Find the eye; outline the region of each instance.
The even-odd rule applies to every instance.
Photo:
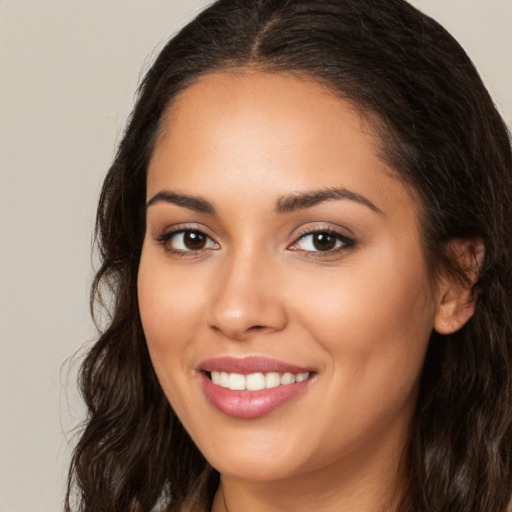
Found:
[[[203,232],[199,230],[183,229],[182,230],[166,233],[157,238],[156,241],[162,244],[167,251],[178,253],[195,252],[218,249],[219,245],[207,235]]]
[[[335,252],[342,249],[354,246],[355,241],[333,230],[317,230],[301,235],[298,239],[289,249],[294,250],[298,250],[306,252]]]

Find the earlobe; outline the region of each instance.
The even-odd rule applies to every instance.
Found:
[[[466,300],[453,299],[439,304],[436,313],[434,327],[435,331],[442,335],[450,334],[460,329],[473,316],[474,310],[474,298],[466,298]]]
[[[449,243],[448,254],[464,272],[466,279],[462,280],[460,276],[450,275],[446,272],[440,279],[438,294],[438,301],[434,323],[434,330],[440,334],[450,334],[458,330],[467,323],[474,313],[476,297],[473,288],[478,277],[485,253],[483,242],[479,239],[456,239]]]

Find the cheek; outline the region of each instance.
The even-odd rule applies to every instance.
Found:
[[[368,386],[378,393],[380,384],[387,390],[392,383],[396,384],[398,394],[415,383],[421,367],[433,324],[435,310],[433,298],[429,292],[430,286],[421,254],[416,249],[398,251],[392,246],[380,248],[377,252],[368,251],[363,260],[357,259],[357,265],[351,265],[350,261],[333,276],[329,273],[317,276],[316,280],[308,280],[308,292],[295,301],[297,315],[327,353],[335,370],[342,368],[343,379],[351,380],[351,386],[360,381],[362,391]],[[304,281],[299,287],[307,286]]]
[[[415,405],[417,385],[433,323],[433,306],[429,295],[424,291],[429,289],[421,258],[415,260],[381,250],[378,261],[368,261],[363,269],[345,267],[335,279],[326,275],[324,279],[318,279],[313,286],[309,280],[308,294],[303,295],[301,304],[296,302],[296,315],[302,318],[303,325],[322,349],[328,361],[325,374],[328,378],[324,403],[317,405],[321,410],[311,424],[311,429],[336,443],[339,437],[334,436],[328,425],[335,425],[335,431],[343,432],[342,438],[353,440],[348,446],[355,446],[359,441],[372,439],[389,424],[407,426]],[[336,446],[329,445],[329,450],[336,451]]]
[[[204,284],[184,267],[174,269],[165,259],[150,248],[147,250],[143,249],[138,276],[138,300],[142,324],[151,360],[160,384],[173,408],[179,416],[186,419],[190,397],[190,384],[189,380],[192,375],[191,354],[198,328],[204,321],[202,314],[205,292]]]
[[[157,374],[160,368],[175,364],[182,359],[196,329],[203,321],[201,313],[205,297],[205,285],[185,268],[173,272],[171,266],[166,263],[165,258],[155,256],[151,250],[143,251],[138,274],[138,299],[142,323],[148,346]]]

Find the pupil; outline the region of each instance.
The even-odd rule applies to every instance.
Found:
[[[200,249],[204,247],[206,241],[206,237],[202,234],[198,232],[193,231],[185,232],[184,239],[184,245],[189,249],[196,250]]]
[[[336,243],[335,237],[329,234],[325,233],[319,233],[314,236],[313,242],[316,249],[322,251],[326,251],[334,248]]]

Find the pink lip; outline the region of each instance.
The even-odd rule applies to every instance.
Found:
[[[259,356],[244,357],[246,358],[222,357],[214,358],[203,361],[199,366],[199,370],[208,372],[215,371],[220,371],[230,373],[237,373],[245,375],[258,372],[267,373],[269,372],[290,373],[296,374],[314,371],[311,368],[301,367],[281,361]]]
[[[241,359],[226,357],[221,357],[208,360],[201,363],[199,373],[202,386],[209,401],[221,412],[232,417],[244,419],[253,419],[264,415],[280,407],[304,391],[312,383],[312,376],[301,382],[255,391],[244,390],[240,391],[230,390],[214,384],[205,372],[218,371],[245,374],[260,372],[298,373],[313,372],[310,369],[262,357],[249,357]]]

